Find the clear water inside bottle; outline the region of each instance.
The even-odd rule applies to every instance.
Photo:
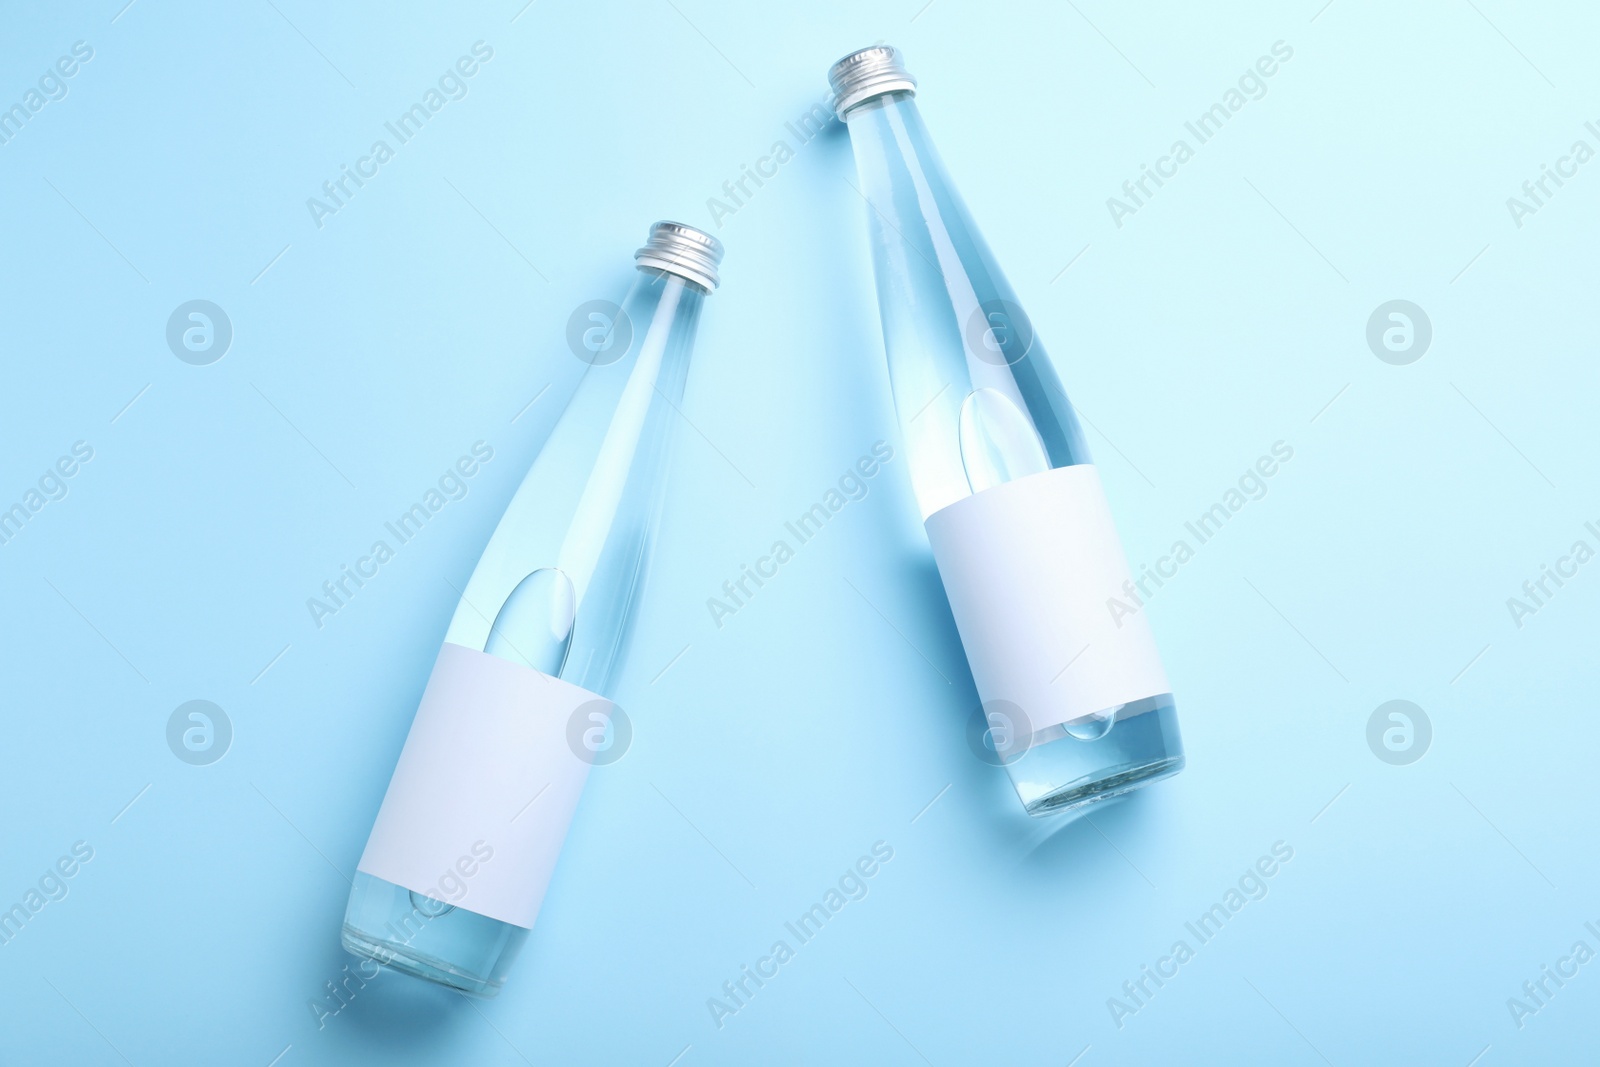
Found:
[[[492,997],[500,990],[513,961],[530,931],[408,890],[386,880],[359,871],[354,875],[352,891],[341,933],[341,943],[346,950],[374,960],[390,968],[476,996]]]
[[[485,652],[553,676],[559,676],[571,647],[576,617],[576,593],[572,582],[560,568],[547,567],[535,570],[515,587],[491,625],[489,638],[484,647]]]
[[[1000,484],[1050,469],[1050,464],[1042,443],[1030,420],[1006,395],[993,388],[982,388],[971,391],[962,404],[958,418],[958,436],[963,469],[972,492],[976,493]]]
[[[1007,771],[1027,813],[1034,816],[1054,815],[1086,808],[1181,771],[1185,762],[1174,700],[1169,693],[1122,706],[1118,711],[1087,720],[1076,730],[1065,725],[1036,732],[1020,756],[1005,763]]]

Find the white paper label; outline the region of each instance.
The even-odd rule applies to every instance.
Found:
[[[1114,598],[1126,602],[1130,573],[1096,468],[1087,464],[1053,469],[994,486],[937,511],[926,520],[927,532],[980,699],[1014,703],[1034,731],[1171,691],[1144,613],[1111,612],[1107,602]]]
[[[568,726],[578,708],[591,703],[604,714],[610,702],[571,684],[474,649],[444,643],[357,869],[416,892],[516,926],[532,928],[591,765],[568,744]]]

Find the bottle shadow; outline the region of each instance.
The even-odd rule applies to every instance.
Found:
[[[1126,867],[1148,884],[1150,879],[1126,853],[1126,838],[1137,835],[1157,818],[1150,795],[1141,789],[1057,816],[1048,816],[1038,821],[1048,823],[1030,838],[1017,862],[1018,869],[1033,877],[1056,879],[1065,871],[1084,874],[1093,869]],[[1116,839],[1124,839],[1124,845],[1118,846]]]

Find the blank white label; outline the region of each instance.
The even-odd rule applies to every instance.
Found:
[[[523,666],[458,644],[444,643],[357,869],[416,892],[518,926],[532,928],[591,765],[568,745],[568,723],[582,705],[611,706],[595,694]]]
[[[1019,708],[1035,731],[1171,691],[1144,612],[1111,611],[1110,600],[1132,603],[1125,588],[1130,573],[1095,466],[1086,464],[1053,469],[1001,484],[947,506],[927,518],[926,529],[979,696],[985,702],[1006,700]]]

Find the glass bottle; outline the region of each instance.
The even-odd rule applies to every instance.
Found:
[[[828,72],[838,115],[847,125],[864,197],[890,381],[914,490],[982,704],[975,714],[992,762],[1004,763],[1026,811],[1035,816],[1074,810],[1179,772],[1185,764],[1175,705],[1077,418],[1038,337],[941,164],[914,102],[915,84],[892,47],[877,46],[846,55]]]
[[[575,314],[573,350],[589,363],[564,413],[515,494],[464,590],[357,871],[342,931],[342,944],[351,952],[466,993],[493,997],[532,927],[590,766],[620,757],[631,731],[625,715],[606,700],[626,655],[632,611],[645,571],[701,304],[715,287],[722,248],[716,238],[679,223],[659,222],[636,257],[639,274],[620,308],[596,300],[587,321]]]

